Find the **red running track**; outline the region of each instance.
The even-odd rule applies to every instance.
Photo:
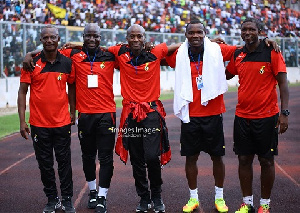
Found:
[[[31,140],[26,141],[17,133],[0,140],[0,213],[38,213],[42,211],[47,200],[43,192],[37,163],[34,154]],[[290,87],[290,107],[289,128],[287,133],[279,136],[279,154],[276,158],[276,178],[271,199],[272,213],[296,213],[300,212],[299,198],[300,194],[300,127],[300,87]],[[164,182],[162,195],[166,206],[166,212],[173,213],[182,212],[182,206],[188,201],[189,193],[184,171],[185,158],[180,156],[180,147],[179,143],[180,131],[180,120],[175,117],[172,112],[172,100],[164,101],[167,114],[167,120],[172,152],[172,161],[163,168],[163,178]],[[226,169],[226,177],[224,189],[225,197],[230,212],[235,212],[240,205],[242,197],[239,185],[237,170],[237,159],[232,150],[232,131],[235,107],[237,100],[237,93],[233,92],[225,94],[225,102],[227,111],[224,115],[224,129],[226,145],[226,154],[224,158]],[[115,154],[115,170],[108,196],[108,213],[133,213],[139,200],[136,195],[130,162],[125,166]],[[77,137],[77,127],[72,127],[72,159],[74,190],[73,200],[78,213],[94,212],[86,208],[88,197],[88,190],[83,174],[79,141]],[[212,163],[209,156],[203,152],[200,157],[198,163],[199,169],[198,182],[199,194],[201,205],[195,212],[216,212],[214,208],[214,183],[212,173]],[[259,204],[260,192],[260,168],[256,158],[254,165],[254,201],[256,208]],[[117,109],[117,118],[120,114],[120,109]]]

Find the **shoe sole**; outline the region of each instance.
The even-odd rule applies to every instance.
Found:
[[[61,209],[65,212],[66,212],[65,207],[63,205]],[[71,213],[76,213],[76,211],[75,211]]]
[[[148,209],[146,210],[137,210],[136,208],[136,212],[138,213],[139,211],[141,213],[142,212],[147,213],[149,209],[150,211],[151,207],[151,204],[148,204]]]
[[[61,203],[60,202],[55,205],[55,210],[53,211],[43,211],[43,213],[55,213],[57,209],[58,210],[61,206]]]

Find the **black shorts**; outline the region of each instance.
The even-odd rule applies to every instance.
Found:
[[[261,157],[268,158],[278,154],[278,148],[277,150],[278,142],[278,128],[276,128],[277,123],[278,119],[278,114],[271,117],[259,119],[248,119],[235,116],[234,125],[234,151],[236,155],[251,155],[256,154]]]
[[[222,114],[218,114],[220,115],[216,115],[205,117],[190,117],[190,123],[181,123],[181,134],[180,138],[181,148],[181,156],[192,156],[198,154],[202,151],[207,153],[212,156],[221,156],[225,155],[225,147],[223,127],[223,119]]]

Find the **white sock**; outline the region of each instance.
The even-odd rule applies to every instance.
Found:
[[[198,188],[195,189],[191,190],[193,189],[189,189],[190,191],[190,198],[194,198],[198,200],[199,200],[198,195]]]
[[[260,205],[267,205],[265,204],[269,205],[270,203],[270,199],[265,199],[261,198],[260,201]]]
[[[218,199],[223,199],[223,188],[218,188],[220,187],[215,186],[215,200]]]
[[[249,196],[243,197],[243,201],[245,204],[253,206],[253,195]]]
[[[108,188],[103,188],[99,186],[98,196],[101,197],[99,196],[104,196],[106,198],[108,190]]]
[[[92,181],[88,181],[88,184],[89,190],[96,190],[96,179]]]

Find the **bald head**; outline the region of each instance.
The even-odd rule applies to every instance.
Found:
[[[127,36],[129,36],[130,35],[132,31],[140,31],[140,33],[144,35],[145,33],[145,29],[141,26],[137,24],[134,24],[130,26],[127,31]]]
[[[86,25],[84,29],[84,34],[85,34],[89,31],[94,31],[92,32],[100,33],[100,26],[99,28],[98,24],[94,23],[90,23],[86,24]]]
[[[57,28],[53,25],[48,25],[44,27],[41,29],[41,36],[45,33],[49,31],[53,32],[55,35],[59,35],[58,28]]]

